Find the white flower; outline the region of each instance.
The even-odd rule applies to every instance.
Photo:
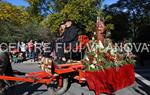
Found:
[[[95,60],[94,59],[92,63],[95,64],[98,62]]]
[[[96,67],[94,66],[96,65],[92,64],[89,66],[94,69]]]
[[[96,48],[95,47],[91,50],[95,52],[96,52]]]
[[[87,55],[85,55],[85,58],[88,62],[89,60],[89,59]]]
[[[113,55],[115,55],[116,51],[113,49],[109,52]]]
[[[98,48],[104,48],[104,46],[100,40],[97,45],[98,45]]]
[[[96,35],[96,32],[94,32],[94,35]]]
[[[95,57],[96,59],[98,56],[98,54],[96,54]]]
[[[95,44],[92,43],[91,47],[92,49],[95,48]]]
[[[93,38],[92,36],[92,40],[95,40],[94,36]]]

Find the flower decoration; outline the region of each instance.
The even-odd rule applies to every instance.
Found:
[[[116,50],[114,46],[113,47],[113,43],[111,48],[110,48],[102,46],[102,43],[100,42],[95,41],[93,37],[93,40],[90,41],[88,45],[88,48],[85,55],[84,60],[83,58],[82,62],[85,66],[85,70],[92,71],[99,70],[103,70],[107,68],[113,67],[122,66],[125,64],[134,64],[135,62],[134,57],[132,53],[126,53],[123,51],[121,52]]]

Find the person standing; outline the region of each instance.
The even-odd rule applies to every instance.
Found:
[[[31,40],[27,43],[28,55],[28,56],[30,60],[33,59],[34,47],[33,41]]]
[[[20,47],[21,45],[20,41],[18,41],[16,47],[18,51],[20,51]]]
[[[23,61],[27,60],[26,59],[26,44],[23,42],[21,42],[21,46],[20,47],[21,51],[23,54]]]

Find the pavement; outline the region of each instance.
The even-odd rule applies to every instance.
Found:
[[[149,61],[144,65],[146,66],[142,67],[138,65],[136,65],[135,70],[136,82],[132,85],[123,89],[120,90],[114,93],[113,95],[150,95],[150,66]],[[36,84],[26,83],[20,82],[22,83],[19,83],[14,87],[9,88],[6,95],[53,95],[53,90],[51,89],[46,89],[48,88],[44,85]],[[68,90],[64,95],[95,95],[94,92],[89,90],[87,85],[81,85],[77,82],[73,82]],[[18,64],[13,64],[13,69],[16,70],[23,72],[29,72],[40,71],[40,68],[39,68],[37,63],[31,62],[24,62],[26,63]],[[99,94],[102,95],[107,95],[105,94]]]

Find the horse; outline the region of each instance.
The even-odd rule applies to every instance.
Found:
[[[14,76],[13,71],[10,60],[10,53],[8,52],[0,52],[0,75],[3,76],[1,75],[10,76]],[[9,84],[10,85],[14,83],[13,81],[7,81],[7,82],[3,80],[0,80],[0,95],[6,95],[4,94],[6,85]]]

